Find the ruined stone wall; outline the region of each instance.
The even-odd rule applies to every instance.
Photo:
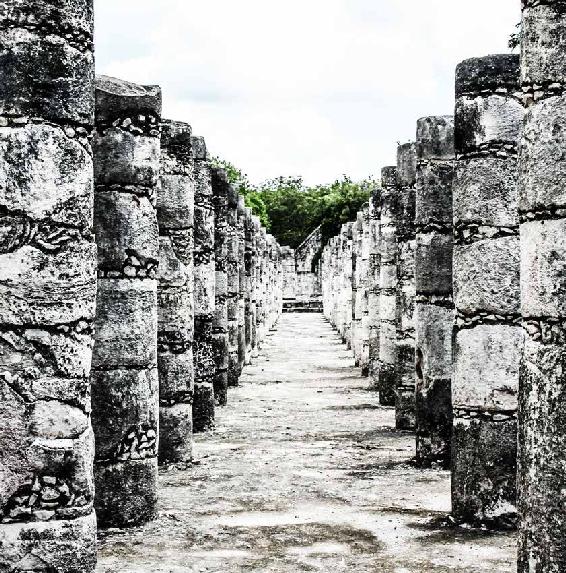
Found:
[[[316,261],[320,256],[322,249],[322,235],[321,228],[317,227],[295,251],[296,286],[295,297],[299,300],[305,302],[313,302],[321,299],[322,292],[322,287],[316,267]]]
[[[161,127],[161,180],[157,198],[157,211],[159,230],[158,334],[158,363],[160,408],[159,431],[159,463],[177,463],[190,461],[192,456],[192,408],[194,385],[193,347],[194,329],[193,271],[194,231],[194,184],[190,126],[181,122],[165,121]]]
[[[91,426],[89,382],[96,289],[96,249],[92,232],[93,172],[91,142],[94,108],[93,9],[92,0],[49,2],[34,0],[23,2],[0,2],[0,177],[0,453],[0,571],[40,571],[93,572],[95,565],[96,522],[93,510],[93,438]]]
[[[557,572],[566,570],[566,515],[564,503],[564,475],[566,444],[566,407],[564,358],[566,306],[566,199],[564,183],[566,171],[565,153],[566,143],[566,3],[562,1],[523,0],[521,83],[526,113],[520,150],[520,178],[519,207],[521,226],[521,283],[523,324],[525,337],[520,374],[518,484],[519,492],[519,573]]]
[[[457,520],[475,523],[490,523],[500,526],[513,524],[515,515],[517,430],[516,421],[519,360],[523,336],[521,327],[519,281],[520,261],[517,201],[517,146],[523,112],[517,93],[519,84],[519,56],[504,55],[466,60],[458,66],[456,73],[455,149],[457,158],[454,188],[454,297],[456,317],[452,395],[454,412],[452,484],[453,514]]]
[[[159,401],[157,359],[157,288],[159,249],[159,238],[156,205],[160,166],[160,133],[161,93],[159,88],[139,86],[111,78],[97,78],[96,93],[96,129],[93,141],[95,182],[94,227],[98,249],[98,286],[92,380],[93,426],[96,438],[95,466],[96,506],[99,525],[120,526],[140,524],[155,517],[157,498],[157,435],[159,416]]]
[[[433,116],[420,119],[417,123],[417,175],[415,225],[416,235],[415,268],[415,313],[416,347],[415,367],[416,379],[416,424],[417,436],[416,453],[417,463],[422,467],[430,467],[436,464],[447,469],[450,465],[452,422],[452,399],[451,395],[453,310],[452,283],[453,228],[452,191],[454,175],[454,118],[450,116]]]

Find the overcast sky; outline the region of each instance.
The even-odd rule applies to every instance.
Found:
[[[356,179],[379,175],[381,167],[395,162],[396,143],[413,139],[416,119],[425,115],[450,114],[453,110],[453,81],[455,64],[465,58],[509,51],[506,44],[520,18],[520,0],[95,0],[97,25],[96,31],[97,71],[139,83],[160,84],[164,92],[164,117],[190,122],[195,134],[205,136],[210,152],[236,164],[255,182],[281,175],[302,175],[307,183],[327,183],[344,174]]]

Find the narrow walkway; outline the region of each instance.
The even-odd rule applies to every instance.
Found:
[[[261,357],[243,374],[240,387],[231,391],[229,406],[219,411],[216,432],[196,437],[195,456],[197,464],[188,471],[170,470],[161,474],[160,519],[146,527],[132,530],[101,532],[98,572],[113,573],[198,572],[261,572],[294,573],[304,571],[340,572],[445,573],[460,571],[471,572],[508,573],[515,570],[515,544],[513,536],[450,529],[436,526],[450,509],[449,472],[416,470],[410,463],[414,453],[414,436],[394,431],[394,411],[379,406],[375,394],[366,390],[367,380],[360,378],[349,353],[320,314],[284,314],[277,332],[268,338]]]

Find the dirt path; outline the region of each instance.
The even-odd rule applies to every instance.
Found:
[[[349,353],[320,314],[292,314],[283,316],[277,332],[270,336],[256,365],[246,368],[239,388],[231,390],[229,406],[219,411],[216,432],[196,437],[195,456],[199,463],[187,471],[171,470],[161,473],[160,519],[144,528],[101,533],[98,573],[182,572],[295,572],[308,571],[365,573],[380,571],[396,573],[449,572],[508,573],[515,570],[515,544],[513,536],[450,529],[435,526],[449,511],[450,485],[448,472],[418,470],[410,464],[414,453],[414,436],[393,430],[394,411],[379,406],[375,394],[367,391]]]

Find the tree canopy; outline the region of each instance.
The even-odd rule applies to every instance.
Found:
[[[244,173],[229,162],[216,158],[214,163],[225,168],[230,181],[245,199],[247,205],[260,219],[265,228],[269,230],[281,244],[296,248],[301,244],[314,229],[320,225],[324,244],[330,238],[338,233],[342,224],[355,219],[357,213],[368,200],[377,183],[371,179],[355,182],[346,176],[328,185],[306,186],[300,177],[278,177],[256,186],[251,184],[248,178]]]

